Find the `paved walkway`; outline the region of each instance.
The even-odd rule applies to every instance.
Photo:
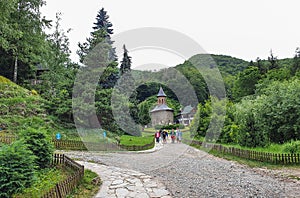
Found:
[[[115,167],[86,162],[78,161],[81,164],[85,166],[85,168],[89,169],[97,173],[101,178],[103,182],[100,189],[99,193],[94,197],[99,198],[158,198],[169,198],[171,197],[169,192],[163,184],[157,181],[150,176],[139,172],[127,169],[123,169]]]

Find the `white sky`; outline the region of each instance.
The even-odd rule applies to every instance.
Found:
[[[101,0],[46,0],[47,4],[42,10],[42,14],[54,20],[56,12],[63,12],[62,25],[65,30],[71,27],[72,31],[69,35],[71,46],[73,60],[78,60],[76,53],[78,42],[84,42],[86,37],[89,37],[97,13],[103,6],[110,17],[110,21],[113,23],[114,33],[117,34],[127,30],[144,27],[160,27],[172,29],[185,34],[198,42],[206,52],[214,54],[221,54],[228,55],[250,61],[259,57],[263,59],[267,58],[271,49],[278,58],[282,58],[293,57],[296,47],[300,47],[300,27],[299,16],[300,0],[287,0],[283,1],[271,0],[190,0],[183,1],[169,0]],[[135,67],[149,63],[163,64],[173,66],[183,62],[182,58],[178,57],[173,54],[166,54],[166,52],[155,52],[145,50],[131,53]]]

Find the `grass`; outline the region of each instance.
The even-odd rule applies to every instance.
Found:
[[[243,147],[239,145],[235,144],[221,144],[224,146],[228,147],[232,147],[241,149],[245,150],[249,150],[261,152],[276,153],[284,153],[284,150],[283,152],[285,145],[286,144],[279,145],[281,144],[272,144],[267,147],[257,147],[253,148],[247,147]]]
[[[126,146],[143,146],[147,144],[151,144],[153,142],[154,136],[139,137],[126,135],[124,135],[120,137],[120,144]]]
[[[61,168],[48,168],[50,169],[46,169],[36,172],[35,177],[36,177],[34,182],[30,188],[26,188],[22,193],[14,195],[13,198],[26,198],[39,197],[47,192],[52,188],[58,183],[63,180],[67,178],[68,174],[69,174],[68,171]]]
[[[92,182],[94,178],[98,177],[98,175],[90,170],[86,169],[84,175],[84,177],[77,188],[69,195],[68,194],[67,198],[81,198],[94,197],[95,195],[99,190],[99,186],[101,185],[101,181],[100,179],[98,183],[94,183]]]
[[[14,195],[13,198],[26,198],[39,197],[47,192],[52,188],[55,187],[56,184],[65,179],[73,172],[68,169],[67,169],[59,167],[57,168],[51,168],[40,171],[36,173],[36,178],[34,182],[31,187],[26,189],[21,193]],[[71,198],[80,198],[93,197],[98,191],[101,184],[101,180],[96,184],[95,184],[91,181],[98,176],[96,173],[86,169],[85,172],[84,177],[81,181],[78,186],[71,194],[66,197]]]
[[[239,164],[243,164],[248,166],[252,168],[255,167],[263,168],[261,167],[272,169],[278,169],[283,168],[288,166],[291,167],[298,167],[300,166],[292,165],[284,165],[274,164],[252,160],[247,159],[238,157],[230,154],[222,153],[219,152],[214,150],[208,150],[198,145],[190,145],[193,147],[206,152],[217,157],[218,157],[231,161],[235,161],[239,163]]]
[[[80,132],[80,135],[79,132],[78,133],[77,129],[61,129],[52,132],[52,137],[55,138],[55,135],[58,133],[62,134],[61,135],[61,140],[72,140],[76,141],[93,142],[97,143],[104,142],[116,142],[115,137],[110,132],[106,132],[107,134],[107,136],[104,140],[103,136],[103,132],[99,130],[85,130]]]

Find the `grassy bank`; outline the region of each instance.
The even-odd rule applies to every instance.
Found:
[[[149,144],[151,144],[153,142],[154,136],[139,137],[133,136],[123,135],[122,137],[121,135],[120,141],[120,145],[129,146],[143,146]]]

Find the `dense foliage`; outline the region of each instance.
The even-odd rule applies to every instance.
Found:
[[[38,168],[42,169],[50,167],[51,164],[53,151],[54,151],[53,146],[47,138],[46,133],[47,132],[38,131],[33,129],[29,129],[25,131],[24,131],[22,135],[23,136],[22,138],[25,145],[27,145],[28,149],[32,151],[36,158],[35,159],[35,164]]]
[[[34,173],[35,167],[34,163],[35,157],[32,153],[27,147],[26,145],[21,142],[16,142],[9,146],[4,146],[0,148],[0,176],[1,174],[0,181],[0,197],[7,198],[11,197],[14,194],[20,192],[27,187],[29,187],[33,181],[34,177]]]
[[[297,49],[294,59],[284,59],[280,60],[271,52],[267,60],[262,60],[258,58],[255,62],[251,61],[248,67],[238,73],[234,76],[226,75],[225,79],[231,79],[231,83],[226,82],[227,90],[230,90],[229,99],[235,103],[228,101],[226,107],[226,116],[223,117],[224,121],[224,125],[217,141],[223,143],[237,143],[242,146],[251,147],[265,147],[273,143],[283,144],[291,141],[300,139],[299,127],[300,127],[299,119],[300,115],[299,110],[299,91],[300,87],[299,78],[299,50]],[[203,103],[198,105],[198,110],[191,126],[192,135],[197,138],[204,137],[209,141],[213,141],[210,136],[211,129],[218,119],[214,119],[213,111],[217,111],[223,105],[217,105],[212,109],[212,99],[216,105],[221,102],[211,98]],[[293,153],[297,148],[297,144],[291,142],[291,146],[285,150]]]

